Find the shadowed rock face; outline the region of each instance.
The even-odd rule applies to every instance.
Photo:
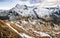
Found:
[[[2,10],[0,13],[0,18],[1,20],[5,20],[9,19],[8,14],[9,13],[8,10]]]
[[[8,20],[10,18],[7,16],[0,16],[0,19],[3,20]]]

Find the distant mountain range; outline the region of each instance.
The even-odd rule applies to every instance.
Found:
[[[15,19],[17,15],[18,16],[26,17],[39,18],[45,18],[43,19],[50,18],[51,17],[55,19],[58,18],[59,20],[60,16],[60,11],[59,7],[53,7],[49,8],[51,7],[47,8],[49,7],[43,8],[41,8],[38,6],[39,7],[33,6],[21,5],[17,4],[16,6],[9,10],[6,10],[2,12],[2,10],[0,10],[0,14],[1,12],[0,16],[4,16],[8,16],[9,19]],[[2,17],[2,18],[3,18],[4,17]]]

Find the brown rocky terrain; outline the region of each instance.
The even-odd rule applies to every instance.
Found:
[[[52,21],[46,21],[46,20],[38,19],[36,20],[36,19],[32,20],[26,18],[26,19],[16,20],[16,21],[9,21],[9,20],[0,20],[0,38],[60,38],[60,24],[58,23],[58,24],[56,24],[53,22]],[[27,19],[27,20],[26,19]]]

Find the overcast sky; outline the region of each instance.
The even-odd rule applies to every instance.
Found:
[[[27,5],[36,4],[40,3],[41,6],[50,5],[52,5],[58,3],[57,0],[0,0],[0,9],[6,10],[10,9],[16,5],[17,4],[26,4]]]

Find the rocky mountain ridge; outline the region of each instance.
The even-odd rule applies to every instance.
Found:
[[[11,9],[7,11],[5,11],[2,13],[1,13],[0,17],[1,15],[4,16],[2,15],[8,16],[11,20],[13,16],[15,19],[16,15],[18,18],[18,16],[22,17],[20,16],[25,17],[31,17],[36,19],[36,18],[40,19],[38,18],[49,19],[47,18],[51,19],[49,18],[55,19],[60,18],[60,14],[59,16],[60,11],[59,7],[57,7],[51,8],[53,7],[49,8],[51,7],[47,8],[41,8],[38,6],[39,7],[34,6],[30,6],[30,7],[26,5],[21,5],[17,4],[16,6]]]

